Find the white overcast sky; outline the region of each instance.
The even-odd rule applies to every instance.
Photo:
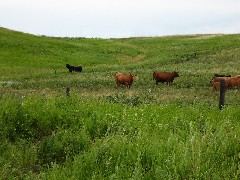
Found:
[[[200,34],[233,33],[240,33],[240,0],[0,0],[0,27],[3,27],[32,34],[39,35],[66,37],[89,37],[112,38],[128,37],[149,36],[179,35],[186,34]]]

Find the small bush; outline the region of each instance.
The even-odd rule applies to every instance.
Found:
[[[91,144],[91,142],[90,138],[86,133],[85,131],[79,131],[65,130],[57,133],[45,139],[41,142],[40,142],[38,146],[37,155],[39,162],[42,166],[49,166],[53,163],[61,164],[65,162],[68,157],[71,160],[73,160],[74,156],[79,155],[86,150],[88,150]]]
[[[139,96],[129,96],[129,97],[123,94],[116,94],[118,95],[114,95],[108,96],[107,95],[106,100],[112,103],[122,103],[127,105],[136,106],[140,105],[141,104],[145,102],[141,100]]]

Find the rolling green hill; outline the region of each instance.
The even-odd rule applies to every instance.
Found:
[[[213,90],[209,83],[214,73],[236,75],[240,74],[239,62],[240,58],[240,34],[213,34],[178,36],[152,37],[142,37],[115,39],[83,38],[63,38],[40,36],[33,35],[0,28],[0,179],[239,179],[240,135],[240,89],[226,90],[226,101],[223,110],[218,109],[219,92]],[[153,71],[178,71],[180,75],[171,85],[160,84],[156,85],[152,77]],[[130,90],[124,87],[116,88],[113,75],[117,72],[135,73],[137,77]],[[84,70],[80,73],[69,73],[65,66],[67,63],[73,65],[82,65]],[[66,96],[66,87],[70,87],[70,96]]]
[[[209,35],[171,36],[161,37],[146,37],[119,39],[58,38],[32,35],[1,28],[0,31],[0,54],[0,82],[12,81],[14,85],[11,91],[22,92],[28,94],[30,90],[37,93],[46,92],[52,95],[62,93],[63,89],[69,86],[76,92],[84,96],[98,97],[118,93],[115,87],[114,79],[112,75],[116,72],[129,72],[137,74],[138,78],[132,87],[133,94],[145,94],[149,89],[155,91],[155,96],[162,95],[156,100],[169,100],[173,95],[173,99],[179,99],[176,95],[176,93],[186,98],[195,97],[199,92],[199,96],[207,96],[211,99],[212,94],[209,82],[213,74],[217,73],[230,74],[233,76],[239,74],[240,40],[239,42],[240,35],[221,35],[223,34]],[[180,73],[180,77],[175,80],[172,86],[176,88],[160,85],[157,87],[152,79],[152,73],[155,71],[173,71],[175,70]],[[77,73],[69,74],[65,66],[66,63],[73,65],[79,65],[83,66],[83,72],[79,74]],[[172,95],[164,93],[169,91]],[[165,98],[161,98],[163,94]]]

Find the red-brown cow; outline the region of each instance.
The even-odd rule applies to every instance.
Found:
[[[217,91],[220,90],[220,82],[213,82],[213,90]]]
[[[236,77],[229,78],[226,80],[227,88],[228,89],[236,87],[238,87],[239,89],[240,85],[240,76],[234,76]]]
[[[214,74],[210,82],[210,85],[213,85],[215,81],[216,82],[220,82],[221,80],[225,80],[225,81],[229,78],[231,78],[231,75],[219,74]]]
[[[175,77],[179,77],[179,73],[174,71],[175,72],[154,72],[153,75],[153,79],[156,80],[156,84],[157,86],[158,82],[164,83],[165,81],[167,85],[168,84],[172,83]]]
[[[220,90],[220,85],[221,87],[220,81],[216,81],[218,82],[213,82],[213,90],[218,91]],[[227,82],[225,80],[225,90],[229,89],[228,88]]]
[[[131,74],[125,74],[121,73],[118,73],[114,74],[116,82],[116,87],[119,88],[117,87],[121,84],[126,86],[126,88],[130,88],[130,87],[135,79],[136,78],[135,76],[137,75]]]
[[[212,85],[216,82],[220,82],[222,80],[228,81],[226,80],[232,77],[226,76],[213,76],[212,80],[210,82],[211,86]]]

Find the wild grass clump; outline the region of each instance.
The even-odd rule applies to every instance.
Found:
[[[61,131],[56,133],[51,136],[46,138],[38,145],[36,155],[37,153],[37,159],[40,165],[44,167],[48,167],[55,163],[57,164],[61,164],[65,162],[68,158],[71,162],[72,161],[75,155],[79,155],[80,154],[90,147],[91,143],[90,136],[84,131],[76,131],[67,129],[62,132]]]
[[[90,149],[81,154],[75,156],[74,162],[70,164],[67,162],[62,166],[55,164],[48,174],[40,174],[40,178],[54,178],[52,177],[66,178],[70,176],[79,179],[103,179],[107,178],[125,179],[129,178],[138,179],[147,179],[151,178],[158,179],[186,179],[190,178],[201,179],[206,179],[212,177],[217,178],[236,178],[240,176],[237,170],[240,149],[238,137],[238,121],[236,117],[232,116],[229,108],[221,112],[204,104],[196,104],[192,107],[181,107],[171,104],[162,106],[142,105],[135,107],[123,106],[120,110],[120,114],[112,112],[112,117],[117,117],[115,120],[115,130],[113,134],[109,132],[104,136],[96,138]],[[238,112],[237,107],[234,111],[231,107],[231,111]],[[107,128],[112,128],[111,122]],[[116,104],[115,106],[120,107]]]
[[[140,97],[139,95],[132,96],[128,96],[124,94],[120,93],[119,93],[115,95],[110,95],[106,97],[106,101],[113,103],[120,103],[132,106],[137,106],[141,104],[148,104],[155,101],[154,97],[150,96],[144,96]]]
[[[41,96],[31,97],[3,96],[0,103],[5,105],[1,110],[1,140],[2,160],[0,164],[2,177],[22,177],[26,175],[40,178],[66,178],[70,176],[76,178],[91,178],[95,179],[110,178],[118,178],[122,179],[131,178],[137,179],[142,178],[146,179],[151,178],[171,178],[175,179],[219,177],[231,178],[239,176],[237,169],[240,149],[239,142],[238,107],[228,107],[221,111],[207,103],[195,103],[190,106],[183,102],[158,105],[141,103],[136,106],[122,102],[115,103],[103,101],[96,102],[89,100],[84,100],[72,94],[70,97],[48,98]]]

